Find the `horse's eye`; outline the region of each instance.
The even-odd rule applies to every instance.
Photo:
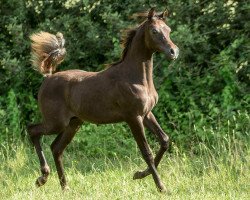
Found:
[[[153,34],[156,34],[157,32],[156,28],[155,30],[154,28],[152,31]]]

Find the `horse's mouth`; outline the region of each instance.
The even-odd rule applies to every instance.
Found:
[[[174,49],[171,48],[166,50],[165,49],[164,53],[166,56],[168,60],[176,60],[178,58],[179,54],[179,48],[177,47]]]
[[[168,61],[169,60],[175,60],[179,57],[174,55],[174,56],[167,54],[165,54]]]

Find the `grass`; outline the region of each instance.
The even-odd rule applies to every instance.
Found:
[[[8,147],[2,145],[0,149],[0,199],[87,199],[141,199],[145,200],[162,199],[243,199],[249,199],[250,193],[250,153],[249,149],[240,152],[239,149],[235,151],[221,153],[217,155],[212,153],[208,148],[204,148],[199,155],[189,155],[179,152],[177,148],[173,148],[173,153],[166,155],[161,163],[158,171],[168,191],[162,194],[158,192],[151,176],[140,180],[132,180],[133,173],[138,170],[143,170],[146,166],[142,160],[140,155],[136,149],[131,149],[132,156],[124,157],[120,156],[93,158],[85,156],[74,148],[70,148],[65,152],[64,161],[67,178],[70,189],[63,192],[60,188],[54,164],[49,148],[45,145],[45,152],[52,171],[48,181],[42,188],[36,188],[34,183],[40,173],[38,160],[33,148],[28,144],[20,142],[14,146]]]

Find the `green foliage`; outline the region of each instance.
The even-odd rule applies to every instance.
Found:
[[[11,89],[8,93],[6,101],[8,102],[7,107],[5,110],[0,109],[0,117],[2,124],[2,126],[0,126],[3,139],[10,143],[14,142],[15,141],[20,138],[20,132],[22,131],[21,122],[21,113],[20,113],[16,99],[16,97],[15,92]]]
[[[122,124],[116,124],[107,126],[91,124],[85,124],[80,130],[71,147],[72,150],[77,149],[82,156],[87,156],[95,158],[98,157],[103,157],[107,156],[112,157],[123,157],[131,155],[131,150],[136,149],[135,143],[131,134],[128,129]]]
[[[245,1],[229,1],[214,0],[206,1],[198,0],[184,1],[180,0],[156,1],[148,0],[128,1],[61,0],[57,1],[13,0],[0,0],[0,92],[0,142],[12,142],[23,133],[27,124],[39,121],[40,117],[36,101],[37,93],[43,78],[30,67],[30,42],[28,36],[34,32],[42,30],[54,33],[58,31],[62,32],[66,38],[67,58],[59,68],[60,70],[73,69],[77,68],[85,70],[97,71],[103,69],[104,64],[110,63],[119,59],[121,51],[119,44],[122,30],[137,23],[128,17],[135,12],[146,10],[155,5],[159,11],[168,6],[171,15],[167,21],[173,31],[171,35],[172,39],[180,49],[180,58],[173,62],[169,62],[161,55],[155,55],[155,63],[154,78],[160,99],[154,111],[160,123],[172,139],[173,144],[195,153],[197,152],[201,143],[205,143],[209,148],[219,147],[217,141],[227,142],[228,138],[233,138],[237,141],[249,142],[249,103],[250,99],[249,62],[250,58],[249,49],[250,44],[249,37],[249,4]],[[129,155],[129,149],[134,147],[133,139],[125,125],[118,125],[98,126],[89,124],[82,127],[75,141],[76,148],[82,149],[87,155],[92,156],[104,154],[114,156],[116,151],[120,155]]]

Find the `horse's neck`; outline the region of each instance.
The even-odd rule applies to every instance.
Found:
[[[138,32],[133,39],[131,46],[127,53],[126,57],[124,59],[124,69],[131,78],[136,81],[148,86],[148,87],[152,87],[154,86],[153,81],[153,53],[146,47],[143,33],[142,30],[139,34]]]

